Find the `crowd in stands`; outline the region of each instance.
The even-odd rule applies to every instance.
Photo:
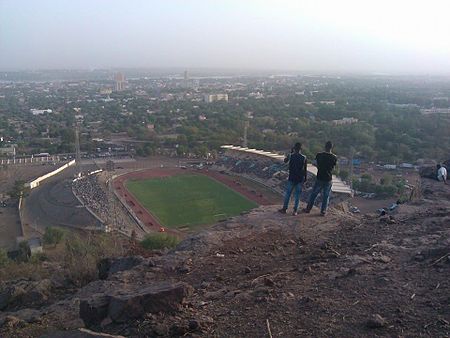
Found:
[[[108,204],[108,200],[107,195],[104,189],[100,185],[97,178],[97,175],[88,175],[90,176],[85,176],[73,182],[73,188],[74,192],[84,205],[88,207],[100,218],[104,221],[108,220],[109,209]]]
[[[98,216],[104,223],[113,225],[121,229],[125,229],[127,222],[126,218],[120,210],[113,212],[112,207],[106,192],[106,187],[103,188],[98,179],[98,175],[87,175],[73,182],[73,190],[76,195],[82,202],[82,203]],[[118,202],[116,207],[120,208],[122,207]]]

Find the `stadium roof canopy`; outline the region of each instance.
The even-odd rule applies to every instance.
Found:
[[[244,154],[262,156],[277,160],[283,161],[286,156],[266,151],[243,147],[230,145],[224,145],[220,147],[225,150],[237,151]],[[348,194],[353,195],[352,189],[339,178],[333,175],[333,182],[332,191],[338,193]],[[309,163],[308,166],[307,171],[316,176],[317,174],[317,167]]]

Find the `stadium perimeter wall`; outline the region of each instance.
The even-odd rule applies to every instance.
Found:
[[[51,172],[39,177],[32,181],[28,183],[25,185],[31,189],[33,189],[37,187],[45,180],[61,172],[67,168],[71,166],[75,165],[75,160],[73,160]],[[16,237],[16,243],[18,243],[24,239],[25,234],[23,220],[23,207],[25,199],[24,197],[20,196],[19,201],[18,207],[20,226],[21,236]]]
[[[37,187],[45,180],[61,172],[67,168],[71,166],[75,165],[75,160],[73,160],[69,162],[53,171],[42,176],[32,181],[27,184],[30,188],[31,189],[33,189]]]

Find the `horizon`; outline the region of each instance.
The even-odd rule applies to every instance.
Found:
[[[254,0],[243,3],[234,0],[211,3],[200,0],[185,2],[177,0],[171,2],[138,0],[124,3],[118,1],[84,0],[75,2],[48,0],[38,2],[1,0],[0,7],[0,69],[4,71],[121,69],[197,69],[217,71],[312,73],[410,75],[450,75],[450,42],[446,37],[450,24],[445,17],[450,5],[444,1],[434,1],[428,6],[419,1],[398,1],[394,5],[384,0],[375,4],[362,4],[355,0],[345,0],[338,3],[322,0],[312,3],[292,1]]]

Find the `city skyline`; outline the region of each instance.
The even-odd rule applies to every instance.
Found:
[[[187,3],[182,1],[132,1],[125,3],[117,1],[63,1],[45,0],[40,2],[0,0],[0,70],[131,68],[159,68],[269,70],[406,74],[450,74],[450,41],[445,37],[450,30],[450,23],[446,18],[450,5],[443,1],[432,1],[426,7],[422,1],[380,1],[375,4],[348,0],[336,2],[322,0],[313,2],[299,1],[218,1],[214,3],[198,0]]]

